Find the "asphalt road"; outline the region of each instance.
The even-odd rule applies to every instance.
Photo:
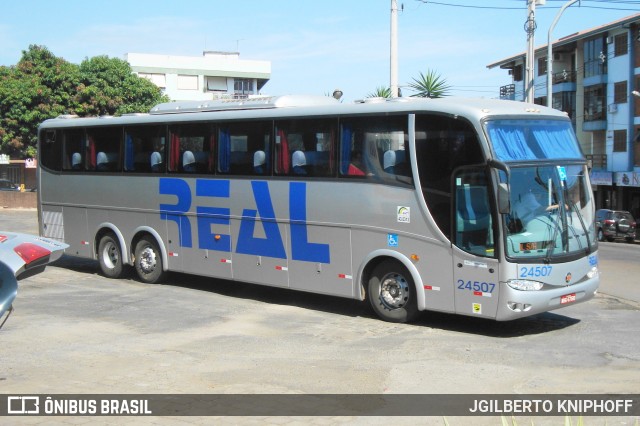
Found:
[[[614,281],[633,282],[640,272],[640,262],[630,260],[608,259],[616,243],[604,243],[600,258],[603,273],[602,292],[590,302],[512,322],[503,323],[429,312],[419,322],[409,325],[385,323],[377,319],[363,302],[176,274],[172,274],[164,285],[144,285],[132,279],[112,280],[100,276],[98,263],[66,256],[41,274],[20,281],[16,310],[0,332],[0,393],[36,394],[49,393],[207,393],[373,393],[489,393],[493,394],[556,393],[639,393],[640,375],[640,303],[623,296],[638,294],[625,288],[618,295]],[[251,418],[215,419],[218,424],[305,424],[309,423],[382,424],[387,421],[373,418]],[[37,233],[36,211],[0,210],[0,230]],[[135,424],[211,423],[211,419],[185,417],[169,419],[151,418],[123,420]],[[10,419],[10,424],[62,423],[78,424],[77,418]],[[447,424],[499,424],[500,418],[449,418]],[[593,424],[634,424],[635,419],[620,417]],[[558,419],[536,418],[534,424],[563,424]],[[420,424],[444,424],[443,418],[419,419]],[[416,424],[416,418],[393,419],[395,424]],[[518,424],[531,424],[527,418],[518,418]]]

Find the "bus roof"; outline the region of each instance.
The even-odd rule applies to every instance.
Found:
[[[108,116],[80,118],[74,115],[66,115],[44,121],[42,127],[73,127],[133,124],[147,124],[167,122],[249,119],[273,119],[289,117],[310,117],[386,113],[412,113],[429,112],[463,116],[475,120],[480,120],[489,116],[550,116],[560,118],[568,118],[566,113],[548,107],[520,102],[479,98],[461,98],[449,97],[436,99],[405,97],[388,99],[380,98],[370,98],[350,103],[342,103],[329,96],[284,95],[237,100],[225,100],[170,102],[157,105],[148,113],[127,114],[119,117]]]

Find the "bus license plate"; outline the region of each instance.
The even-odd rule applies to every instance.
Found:
[[[560,300],[561,304],[565,304],[573,302],[577,301],[576,300],[576,294],[574,293],[571,294],[563,295]]]

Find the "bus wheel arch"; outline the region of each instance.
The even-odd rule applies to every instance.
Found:
[[[128,265],[128,258],[123,238],[116,228],[105,226],[101,226],[95,237],[95,254],[96,258],[99,262],[100,268],[103,274],[107,277],[116,279],[121,278],[125,275],[126,271],[125,265]]]
[[[382,255],[371,258],[362,269],[360,282],[362,291],[366,294],[366,298],[376,314],[384,320],[392,322],[410,322],[416,319],[425,305],[424,292],[419,291],[422,287],[420,278],[414,265],[395,251],[392,255]]]
[[[167,268],[167,262],[166,251],[161,242],[162,241],[156,233],[151,230],[139,230],[135,235],[131,244],[133,264],[139,279],[144,283],[153,284],[161,282],[165,276]]]

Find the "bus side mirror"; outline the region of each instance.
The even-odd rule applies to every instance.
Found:
[[[498,183],[498,207],[499,213],[504,214],[510,213],[510,191],[508,183]]]

